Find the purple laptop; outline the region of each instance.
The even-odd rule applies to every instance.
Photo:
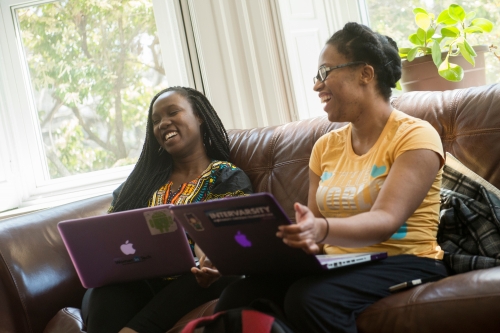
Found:
[[[318,272],[330,269],[386,258],[387,252],[345,254],[337,255],[310,255],[299,249],[290,247],[285,244],[275,235],[279,225],[292,223],[274,197],[268,193],[258,193],[247,196],[229,198],[178,206],[172,206],[171,210],[176,221],[183,225],[185,230],[206,254],[221,273],[226,275],[235,274],[246,274],[290,271],[307,272]]]
[[[116,213],[86,218],[62,221],[58,223],[58,228],[82,284],[86,289],[116,283],[149,278],[175,275],[190,272],[191,267],[195,266],[195,261],[182,226],[175,222],[171,215],[168,205],[159,206]]]

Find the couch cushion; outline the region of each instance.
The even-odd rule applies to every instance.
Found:
[[[439,281],[418,286],[409,290],[389,296],[377,302],[364,311],[357,320],[358,329],[360,333],[376,332],[395,333],[403,332],[408,333],[481,332],[498,332],[500,327],[500,267],[478,270],[449,277]]]

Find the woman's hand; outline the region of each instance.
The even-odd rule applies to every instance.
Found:
[[[284,243],[292,247],[301,248],[307,253],[316,254],[320,252],[320,249],[316,241],[321,238],[320,235],[326,231],[326,223],[321,219],[316,219],[312,211],[306,206],[296,203],[294,205],[297,224],[291,225],[283,225],[278,227],[277,237],[282,238]],[[319,221],[323,221],[323,223],[318,223]]]
[[[200,269],[195,267],[191,268],[191,272],[194,274],[199,285],[204,288],[208,288],[211,284],[218,280],[221,275],[219,272],[207,257],[203,254],[200,258]]]

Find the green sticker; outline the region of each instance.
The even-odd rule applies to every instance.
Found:
[[[177,230],[177,225],[174,220],[169,210],[158,210],[151,212],[145,212],[144,215],[149,229],[152,235],[164,234],[165,233],[173,232]]]

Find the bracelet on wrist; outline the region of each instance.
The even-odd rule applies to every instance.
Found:
[[[324,217],[322,218],[325,220],[326,226],[326,231],[323,238],[319,241],[316,243],[322,243],[327,237],[329,233],[329,225],[328,220]]]

